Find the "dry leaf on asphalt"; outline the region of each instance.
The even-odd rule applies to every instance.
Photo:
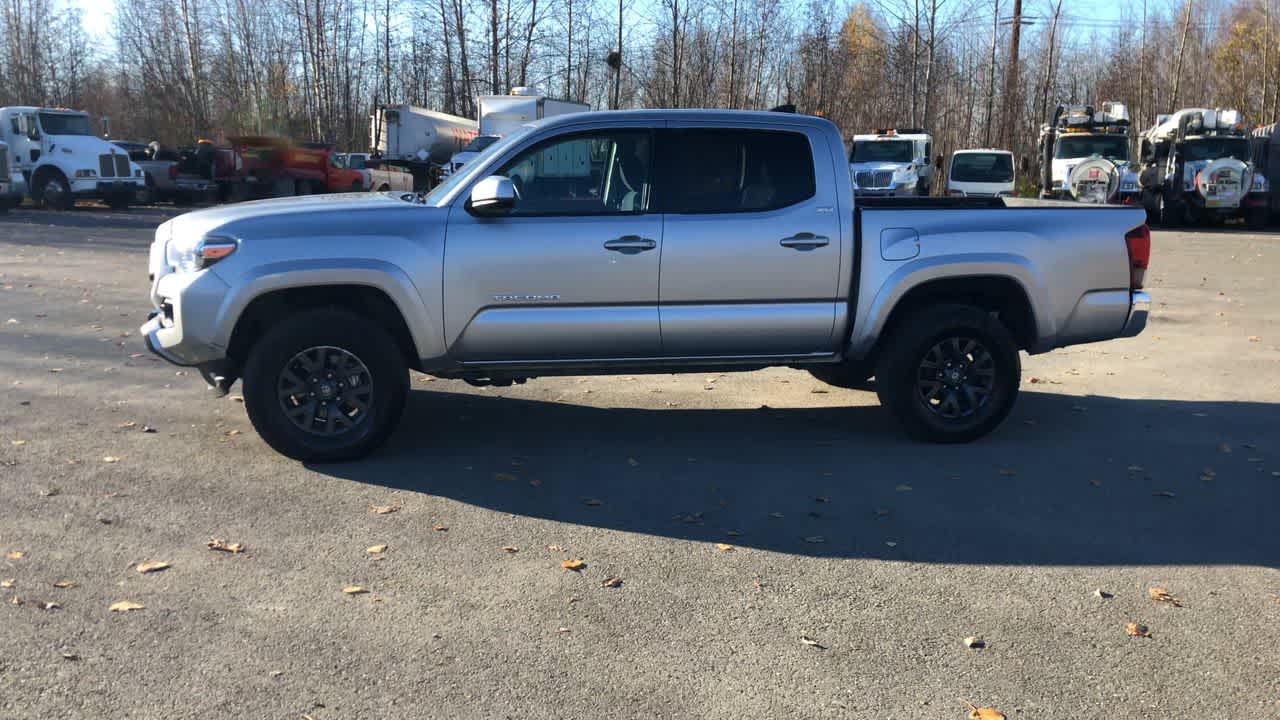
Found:
[[[583,504],[590,507],[599,507],[603,504],[601,500],[592,498],[588,498],[583,500]]]
[[[374,514],[388,514],[396,512],[400,509],[400,505],[370,505],[370,512]]]
[[[53,587],[60,589],[70,589],[76,587],[77,583],[73,581],[69,580],[60,580],[53,583]]]
[[[1112,593],[1105,591],[1099,588],[1094,591],[1095,598],[1104,599],[1109,599],[1113,597]]]
[[[12,596],[8,602],[13,605],[18,606],[22,605],[24,601],[20,597],[16,596]]]
[[[349,585],[342,589],[343,593],[350,595],[364,594],[370,592],[365,588],[358,585]]]
[[[0,588],[5,588],[5,589],[14,587],[16,580],[13,578],[5,578],[0,580]]]
[[[816,640],[810,637],[802,635],[800,638],[801,643],[807,646],[814,647],[818,649],[826,649],[826,647],[821,644]]]
[[[1153,496],[1158,497],[1171,498],[1175,498],[1176,496],[1175,492],[1164,490],[1166,491],[1159,491],[1152,493]]]
[[[804,538],[804,542],[814,544],[825,543],[825,538],[822,536],[809,536]]]
[[[615,588],[620,587],[623,583],[622,578],[611,576],[605,578],[602,582],[602,586],[606,588]]]
[[[17,446],[21,446],[25,445],[27,441],[22,439],[17,439],[19,440],[14,440],[12,441],[12,445]]]
[[[388,546],[385,544],[378,544],[366,548],[366,552],[370,554],[377,554],[385,552]]]
[[[109,607],[109,612],[125,612],[143,609],[146,607],[143,604],[128,600],[122,600],[111,604]]]
[[[1125,627],[1125,631],[1128,636],[1135,637],[1152,637],[1148,627],[1143,624],[1132,622],[1128,622]]]
[[[212,538],[207,542],[207,547],[213,550],[231,553],[240,553],[244,551],[244,546],[240,543],[229,543],[219,538]]]
[[[150,561],[139,563],[135,568],[136,571],[143,574],[165,570],[170,567],[169,563],[162,561]]]
[[[1182,607],[1179,600],[1165,589],[1161,587],[1152,587],[1147,591],[1150,598],[1158,602],[1163,602],[1171,604],[1176,607]]]
[[[716,549],[722,552],[729,552],[735,549],[732,545],[724,543],[716,543],[715,545]]]
[[[517,479],[515,475],[508,473],[504,472],[494,473],[494,480],[502,482],[509,482],[514,481]]]
[[[895,487],[896,492],[909,492],[913,490],[912,486],[905,484],[900,484]]]
[[[433,526],[433,530],[437,532],[443,532],[449,529],[447,525],[437,523]]]
[[[518,552],[518,547],[509,545],[507,546],[502,546],[500,549],[504,552],[509,554],[513,554]]]
[[[38,604],[40,608],[46,610],[54,610],[61,609],[61,605],[56,602],[48,601],[44,601]]]
[[[560,564],[563,569],[574,571],[579,571],[586,567],[586,565],[584,561],[580,559],[569,559],[560,562]]]
[[[630,466],[634,467],[638,467],[640,464],[636,459],[632,458],[628,458],[627,462]]]
[[[18,560],[24,557],[25,553],[24,551],[17,550],[13,550],[6,553],[5,557],[9,560]]]
[[[989,707],[977,707],[967,703],[970,707],[970,711],[968,715],[968,720],[1006,720],[1006,716],[997,709]]]
[[[113,456],[106,456],[102,458],[104,463],[113,464],[118,462],[120,458]]]
[[[966,647],[972,649],[981,649],[985,648],[985,641],[979,636],[967,636],[963,641]]]

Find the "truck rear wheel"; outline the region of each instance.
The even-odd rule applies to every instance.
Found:
[[[877,366],[876,388],[881,404],[892,413],[910,435],[918,439],[938,443],[964,443],[983,437],[1001,423],[1011,410],[1018,393],[1021,370],[1017,344],[1005,326],[992,314],[971,305],[945,304],[916,311],[898,323],[887,338]]]
[[[249,418],[265,442],[280,453],[300,461],[323,462],[355,459],[367,455],[383,443],[400,420],[408,390],[408,371],[402,351],[387,331],[352,312],[336,309],[320,309],[301,312],[275,324],[251,349],[243,373],[243,393]]]

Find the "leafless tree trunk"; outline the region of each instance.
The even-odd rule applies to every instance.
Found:
[[[1187,0],[1186,5],[1182,32],[1174,72],[1172,92],[1168,106],[1170,111],[1176,111],[1179,97],[1182,71],[1187,39],[1190,25],[1193,0]]]

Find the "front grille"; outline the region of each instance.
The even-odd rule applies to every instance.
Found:
[[[111,154],[101,154],[99,160],[99,175],[102,177],[110,177],[114,175],[114,166]]]
[[[114,154],[113,156],[115,160],[115,175],[119,177],[127,177],[130,175],[129,162],[128,156],[123,154]]]
[[[893,171],[881,170],[874,171],[858,171],[855,176],[855,180],[858,187],[863,188],[887,188],[891,186]]]

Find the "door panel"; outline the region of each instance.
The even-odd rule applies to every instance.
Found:
[[[496,173],[510,178],[519,195],[509,216],[475,217],[459,202],[451,209],[446,241],[444,283],[445,332],[451,355],[462,362],[479,363],[658,357],[661,347],[657,302],[662,230],[662,216],[647,213],[652,137],[650,130],[612,129],[584,131],[537,140],[502,163]]]
[[[744,130],[670,129],[659,141],[655,201],[665,208],[664,221],[660,306],[664,355],[674,357],[826,354],[835,351],[833,336],[841,255],[841,228],[836,214],[835,179],[829,162],[813,167],[811,144],[817,146],[817,157],[829,157],[823,136],[797,128],[786,141],[769,148],[774,133]],[[812,173],[802,178],[795,163],[804,162]],[[677,189],[670,195],[663,184],[676,177]]]

